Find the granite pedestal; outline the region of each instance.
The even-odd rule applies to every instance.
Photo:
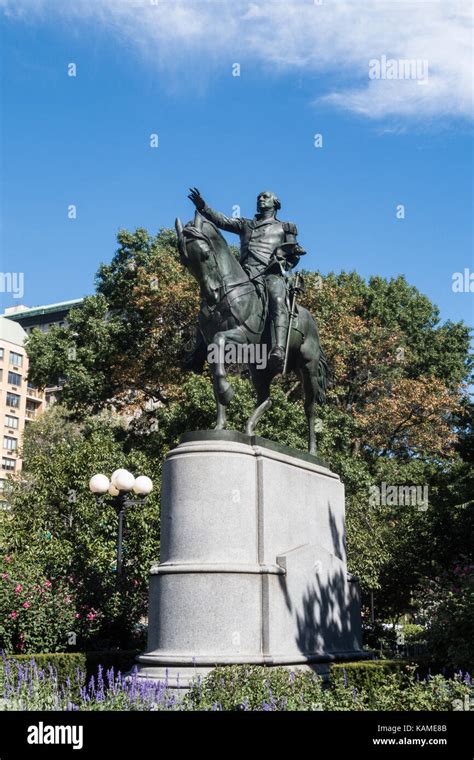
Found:
[[[271,665],[300,666],[362,657],[359,591],[357,581],[348,574],[346,566],[344,488],[338,476],[316,458],[256,437],[224,431],[204,431],[186,435],[180,444],[168,453],[163,469],[161,509],[161,561],[151,567],[148,650],[137,658],[138,676],[163,680],[167,675],[170,687],[187,688],[193,679],[207,674],[214,666],[246,663]]]

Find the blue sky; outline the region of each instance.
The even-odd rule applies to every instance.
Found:
[[[98,16],[86,2],[78,4],[83,14],[46,13],[48,2],[38,4],[37,12],[28,14],[28,3],[16,2],[25,12],[13,12],[7,0],[0,0],[2,59],[2,118],[1,271],[25,272],[24,303],[30,306],[75,298],[93,292],[94,275],[100,263],[113,257],[117,229],[145,227],[152,231],[173,226],[177,214],[186,222],[193,215],[186,188],[196,184],[210,205],[230,214],[235,203],[246,217],[253,215],[256,195],[262,189],[274,189],[283,201],[279,218],[297,223],[300,242],[308,252],[304,265],[325,272],[356,269],[364,278],[376,273],[388,277],[401,273],[440,307],[442,319],[472,321],[472,293],[453,293],[452,272],[474,269],[472,211],[472,138],[464,91],[450,84],[466,75],[452,71],[446,61],[433,60],[434,82],[430,91],[413,82],[379,83],[379,90],[366,93],[360,67],[347,68],[342,41],[338,42],[339,67],[331,55],[331,44],[299,30],[298,57],[290,49],[295,39],[285,41],[286,61],[275,53],[279,40],[264,57],[236,11],[228,10],[228,40],[216,49],[210,25],[196,33],[173,26],[166,37],[167,16],[159,26],[133,24],[120,0],[120,15],[108,0],[95,0],[107,13]],[[360,61],[395,50],[390,31],[379,18],[378,37],[357,39]],[[344,36],[349,19],[327,18],[328,29]],[[2,307],[19,303],[11,294],[0,293]],[[250,3],[251,15],[261,24],[260,3]],[[77,206],[77,220],[67,219],[68,204]],[[159,148],[150,148],[150,133],[159,133]],[[77,77],[66,75],[69,62],[77,63]],[[323,148],[312,145],[315,132],[323,135]],[[405,205],[405,219],[396,219],[396,205]],[[240,77],[232,77],[232,63],[240,62]],[[406,50],[413,50],[414,39],[405,39]],[[438,42],[434,37],[430,50],[434,59]],[[464,33],[464,16],[454,31]],[[212,10],[212,0],[202,4],[205,12]],[[433,35],[438,27],[439,17],[433,18]]]

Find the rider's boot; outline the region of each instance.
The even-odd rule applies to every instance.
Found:
[[[284,367],[285,354],[288,326],[288,318],[285,323],[283,320],[273,325],[275,334],[275,341],[269,355],[269,364],[272,369],[277,372],[282,372]]]

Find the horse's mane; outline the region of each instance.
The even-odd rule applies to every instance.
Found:
[[[224,237],[214,223],[201,217],[201,223],[196,226],[196,220],[188,222],[183,228],[183,235],[189,239],[200,240],[204,241],[213,248],[218,250],[223,248],[227,249],[228,247]]]

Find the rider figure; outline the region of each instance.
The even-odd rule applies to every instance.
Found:
[[[192,188],[189,197],[202,215],[221,229],[239,234],[241,243],[240,262],[250,279],[255,282],[257,287],[266,288],[268,294],[271,325],[272,348],[269,357],[270,364],[281,371],[284,363],[289,317],[286,301],[286,287],[284,273],[295,266],[305,252],[296,241],[297,229],[293,223],[280,221],[275,214],[281,207],[280,201],[272,191],[264,191],[257,196],[257,212],[253,219],[228,217],[208,207],[197,189]]]

